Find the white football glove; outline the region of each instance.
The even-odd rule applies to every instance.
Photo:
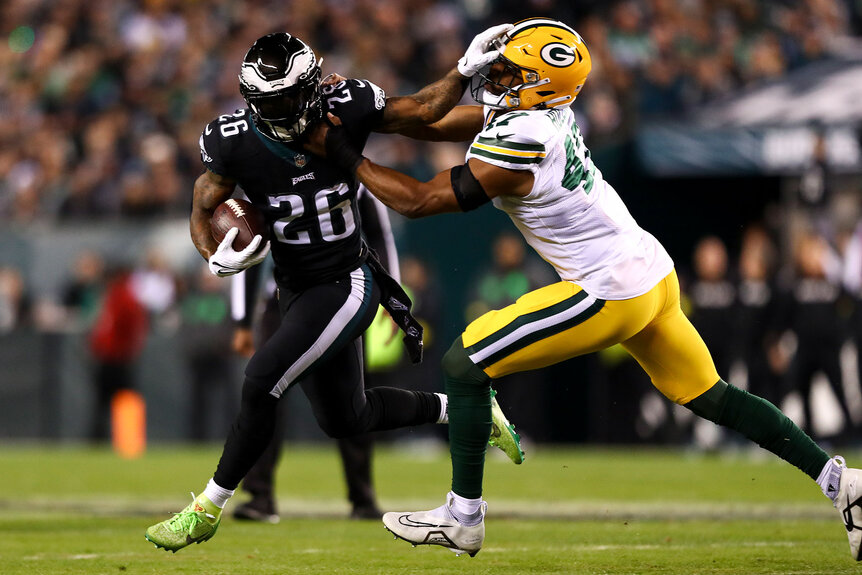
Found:
[[[492,47],[492,42],[503,35],[514,27],[512,24],[503,24],[491,27],[475,36],[466,51],[464,55],[458,62],[457,66],[459,73],[468,78],[472,77],[482,68],[489,64],[498,57],[500,53],[496,47]]]
[[[234,227],[229,230],[215,252],[208,261],[210,272],[217,276],[222,277],[233,275],[261,262],[265,259],[270,250],[270,243],[268,242],[257,251],[262,241],[262,235],[255,236],[246,248],[239,252],[235,251],[232,246],[233,241],[239,232],[238,228]]]

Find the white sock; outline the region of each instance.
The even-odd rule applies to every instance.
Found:
[[[452,500],[450,508],[454,516],[462,523],[467,523],[464,521],[474,519],[476,524],[481,518],[480,510],[482,506],[482,498],[471,499],[460,496],[450,491],[449,495]]]
[[[817,479],[817,483],[821,488],[822,492],[834,502],[838,494],[840,483],[840,479],[842,471],[846,466],[843,457],[839,456],[835,456],[826,463],[820,473]]]
[[[439,393],[435,393],[440,400],[441,404],[441,411],[437,421],[438,424],[448,424],[449,420],[448,415],[448,399],[447,395]]]
[[[213,479],[210,479],[205,488],[203,495],[207,497],[211,502],[219,508],[223,508],[231,496],[234,494],[235,490],[228,490],[221,487],[215,483]]]

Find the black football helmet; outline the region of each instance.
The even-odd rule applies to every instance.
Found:
[[[320,65],[310,47],[299,39],[286,33],[275,33],[261,37],[253,44],[244,57],[239,77],[240,91],[250,110],[255,126],[264,136],[278,142],[293,142],[297,140],[309,124],[321,117],[321,98],[319,89],[321,73]]]

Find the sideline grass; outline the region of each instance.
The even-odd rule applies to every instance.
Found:
[[[486,546],[475,558],[459,557],[439,548],[413,548],[385,532],[379,522],[358,522],[342,519],[348,512],[337,454],[332,447],[291,447],[285,452],[278,478],[279,501],[284,520],[277,526],[241,523],[227,517],[213,541],[172,554],[156,549],[142,538],[146,526],[187,504],[188,490],[199,490],[211,474],[220,448],[151,448],[142,460],[119,461],[107,449],[7,446],[0,449],[0,574],[120,573],[293,574],[491,573],[511,575],[546,573],[706,573],[713,574],[794,573],[856,573],[837,514],[804,475],[782,462],[745,453],[707,456],[652,449],[611,450],[534,448],[520,468],[494,456],[488,463],[486,498],[490,501]],[[412,453],[399,449],[379,449],[375,459],[375,478],[382,505],[388,509],[418,509],[441,504],[450,473],[446,453]]]

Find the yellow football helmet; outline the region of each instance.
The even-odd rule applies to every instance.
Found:
[[[562,22],[545,18],[531,18],[519,22],[495,44],[501,55],[491,66],[489,70],[480,72],[471,88],[474,99],[483,104],[500,109],[540,109],[570,105],[582,88],[591,69],[591,57],[581,36],[573,29]]]

